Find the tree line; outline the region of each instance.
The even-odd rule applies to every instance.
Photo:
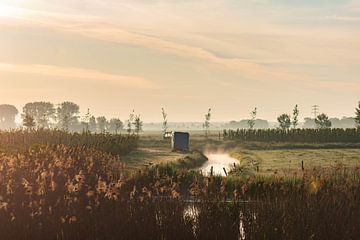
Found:
[[[298,104],[294,107],[292,117],[288,114],[281,114],[277,119],[280,126],[276,129],[254,129],[254,122],[256,118],[257,108],[254,109],[251,113],[251,119],[248,121],[249,129],[225,130],[223,132],[224,139],[244,141],[275,142],[297,142],[320,143],[334,143],[338,142],[353,143],[360,143],[360,101],[355,110],[355,116],[354,118],[357,128],[349,128],[345,129],[341,128],[331,128],[332,124],[328,116],[324,113],[318,114],[314,120],[315,129],[305,128],[298,128],[299,124],[298,118],[299,114]]]
[[[29,129],[58,129],[71,132],[82,132],[82,131],[98,133],[111,133],[116,134],[125,130],[124,122],[117,118],[108,119],[104,116],[100,116],[96,117],[90,113],[89,108],[84,116],[80,116],[80,108],[78,104],[68,101],[66,101],[56,105],[50,102],[38,101],[40,102],[32,102],[28,103],[23,107],[21,115],[22,121],[22,127]],[[0,129],[14,129],[18,127],[15,121],[16,116],[19,112],[15,106],[7,104],[2,104],[0,107]],[[139,115],[135,115],[134,110],[126,121],[126,133],[138,133],[142,131],[142,126],[143,124]]]

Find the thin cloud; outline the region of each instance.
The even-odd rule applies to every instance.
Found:
[[[63,67],[51,65],[26,65],[18,64],[0,63],[0,73],[30,74],[57,77],[68,79],[79,79],[92,80],[97,82],[114,84],[126,87],[137,88],[157,88],[157,86],[152,82],[146,79],[140,77],[112,74],[100,72],[96,70],[79,68],[67,67]]]
[[[360,22],[360,17],[350,16],[346,16],[330,15],[332,16],[327,16],[321,19],[328,20],[338,21],[345,22]]]
[[[261,78],[281,80],[298,80],[310,77],[299,73],[290,72],[286,69],[266,66],[251,60],[236,58],[222,58],[202,48],[166,40],[162,38],[133,32],[122,28],[97,17],[78,15],[71,15],[29,10],[23,17],[22,21],[17,18],[15,24],[30,24],[36,27],[42,27],[57,28],[63,31],[75,33],[87,37],[104,41],[133,45],[143,47],[186,58],[193,59],[198,59],[222,68],[235,71],[243,77],[250,79],[257,79]]]

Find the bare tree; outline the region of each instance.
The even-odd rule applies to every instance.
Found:
[[[90,110],[88,107],[87,112],[82,118],[82,122],[81,122],[83,126],[83,131],[86,132],[91,132],[90,128],[90,124],[91,118]]]
[[[127,133],[130,134],[131,134],[132,130],[132,127],[134,119],[135,114],[134,113],[134,109],[130,115],[129,114],[129,119],[127,121]]]
[[[211,114],[211,108],[209,108],[207,114],[205,116],[205,121],[203,125],[203,127],[205,131],[205,136],[208,137],[209,133],[210,126]]]
[[[250,117],[251,117],[248,121],[248,123],[249,129],[253,129],[254,128],[257,114],[257,109],[255,106],[255,109],[250,113]]]
[[[167,114],[164,109],[163,107],[162,109],[162,113],[163,123],[162,125],[163,133],[164,138],[167,131],[168,127]]]

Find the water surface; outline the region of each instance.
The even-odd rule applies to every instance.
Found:
[[[232,165],[239,163],[237,159],[233,158],[228,154],[224,153],[207,153],[209,154],[205,154],[208,159],[208,161],[202,166],[200,168],[204,175],[209,175],[211,170],[211,167],[213,167],[213,174],[216,175],[220,175],[225,176],[225,173],[223,169],[224,167],[228,173]]]

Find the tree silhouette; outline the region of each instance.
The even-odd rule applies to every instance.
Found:
[[[296,129],[299,123],[298,116],[299,116],[299,112],[298,105],[296,104],[293,110],[293,118],[292,125],[294,129]]]
[[[27,115],[31,116],[35,120],[37,127],[42,128],[49,128],[49,120],[55,118],[55,111],[54,106],[52,103],[48,102],[33,102],[31,103],[27,103],[23,108],[23,118]]]
[[[101,117],[97,117],[96,119],[97,123],[97,127],[98,131],[102,133],[106,132],[107,128],[107,121],[106,117],[102,116]]]
[[[291,124],[290,116],[287,114],[281,114],[277,119],[279,123],[279,126],[282,130],[286,130],[290,128]]]
[[[209,108],[207,114],[205,116],[205,121],[203,125],[203,127],[205,130],[205,136],[208,137],[209,133],[210,124],[211,116],[211,108]]]
[[[255,106],[255,108],[250,114],[251,117],[248,121],[248,125],[249,129],[253,129],[255,125],[255,122],[257,113],[257,109]]]
[[[60,104],[56,110],[58,123],[58,127],[65,130],[74,129],[75,126],[78,125],[79,113],[79,105],[76,104],[72,102],[64,102]]]
[[[134,113],[134,109],[130,115],[129,114],[129,119],[127,121],[127,133],[130,134],[131,134],[132,130],[132,127],[135,115]]]
[[[358,107],[356,109],[355,115],[356,113],[355,117],[355,121],[358,128],[360,128],[360,100],[358,103]]]
[[[24,116],[23,119],[23,126],[24,126],[28,129],[33,129],[36,125],[34,118],[30,115],[28,115],[28,114]]]
[[[167,114],[164,109],[163,107],[162,110],[162,114],[163,120],[162,127],[163,131],[163,135],[165,138],[165,134],[167,131],[168,127]]]
[[[18,111],[16,107],[12,105],[7,104],[4,104],[0,105],[0,129],[9,129],[14,128],[16,127],[15,118],[18,113]]]
[[[133,121],[134,128],[134,132],[137,134],[139,134],[142,130],[143,123],[140,118],[140,115],[135,115],[134,118],[134,123]]]
[[[118,134],[123,128],[123,123],[120,119],[116,118],[114,118],[109,121],[109,131],[112,133]]]
[[[316,119],[315,120],[316,127],[322,129],[330,128],[332,124],[331,121],[330,121],[328,116],[324,113],[323,113],[319,115],[318,115]]]

